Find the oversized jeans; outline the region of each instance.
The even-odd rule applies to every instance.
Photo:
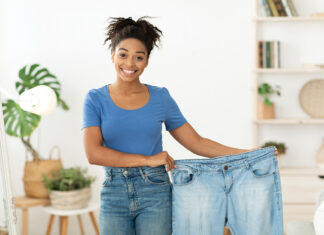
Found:
[[[223,235],[224,226],[229,227],[233,235],[283,235],[283,224],[282,201],[280,177],[278,167],[278,162],[275,153],[275,147],[272,146],[244,153],[207,159],[195,159],[175,160],[176,167],[171,171],[172,193],[172,219],[173,235]]]

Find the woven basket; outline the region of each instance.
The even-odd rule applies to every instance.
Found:
[[[59,209],[67,210],[78,209],[84,208],[88,206],[88,203],[91,197],[91,190],[90,186],[85,188],[76,190],[66,191],[60,191],[52,190],[50,193],[50,198],[52,206],[53,207]]]
[[[314,79],[304,84],[299,93],[299,102],[301,106],[305,113],[314,118],[324,118],[324,80],[322,79]]]
[[[60,154],[60,150],[58,146],[54,146],[50,152],[49,159],[41,159],[38,161],[28,161],[27,151],[26,154],[26,160],[24,170],[24,175],[23,179],[24,185],[24,190],[27,197],[40,198],[49,198],[48,190],[45,186],[43,182],[42,174],[44,174],[48,177],[51,177],[51,173],[54,172],[58,173],[61,168],[62,168],[62,164]],[[52,159],[52,153],[54,149],[57,149],[59,153],[58,159]]]

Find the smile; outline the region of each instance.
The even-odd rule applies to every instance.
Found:
[[[128,75],[133,74],[138,71],[136,70],[129,70],[121,68],[121,69],[124,73]]]

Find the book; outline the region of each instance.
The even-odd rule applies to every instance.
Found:
[[[273,0],[277,10],[279,14],[279,16],[287,16],[286,12],[285,11],[284,7],[281,1],[282,0]]]
[[[266,42],[264,41],[262,41],[263,55],[263,68],[266,68]]]
[[[288,1],[286,0],[281,0],[286,12],[287,16],[289,16],[289,17],[293,16],[290,7],[289,9]]]
[[[287,0],[288,5],[291,11],[293,16],[298,16],[297,10],[296,9],[292,1],[293,0]]]
[[[262,0],[262,4],[265,12],[267,14],[265,15],[269,17],[273,16],[271,11],[270,8],[269,4],[268,4],[267,0]]]
[[[263,41],[258,41],[258,68],[263,68]]]
[[[279,14],[276,8],[275,4],[273,0],[267,0],[273,16],[279,16]]]
[[[278,41],[274,41],[274,68],[280,68],[280,41],[276,40]]]
[[[265,55],[266,53],[265,57],[266,61],[264,62],[266,62],[266,66],[264,67],[269,68],[271,68],[271,64],[270,51],[270,41],[265,41]]]
[[[274,68],[274,41],[270,41],[270,68]]]

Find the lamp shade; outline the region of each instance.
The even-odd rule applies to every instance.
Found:
[[[21,108],[26,111],[40,115],[45,115],[53,111],[57,104],[57,98],[55,93],[54,90],[47,86],[43,85],[40,85],[25,91],[19,96],[18,102]]]

